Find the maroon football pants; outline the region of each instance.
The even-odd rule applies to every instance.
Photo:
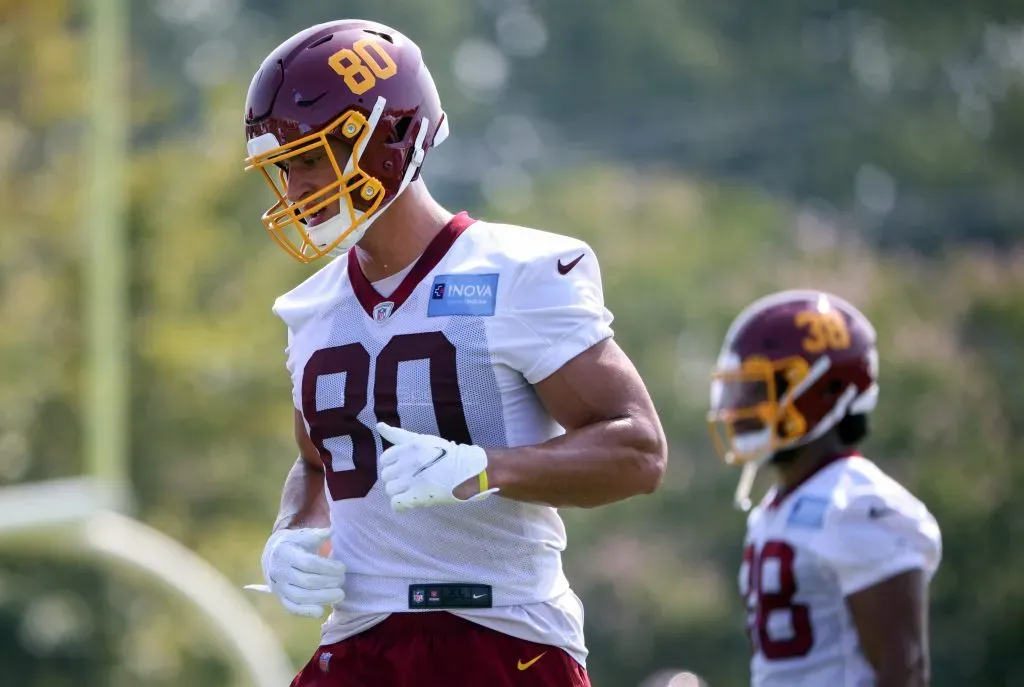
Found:
[[[337,643],[319,647],[309,662],[292,682],[291,687],[591,687],[586,672],[576,661],[561,649],[508,636],[442,611],[420,613],[396,613],[368,630]]]

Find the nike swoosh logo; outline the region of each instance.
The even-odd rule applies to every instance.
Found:
[[[585,253],[579,256],[567,264],[563,264],[559,258],[558,262],[558,272],[563,275],[567,274],[582,260],[585,255]]]
[[[895,512],[893,508],[887,506],[877,507],[869,507],[868,516],[872,519],[878,519]]]
[[[439,453],[434,459],[420,467],[413,474],[413,478],[426,470],[441,460],[445,457],[447,453],[446,449],[439,449]]]
[[[300,107],[311,107],[314,105],[327,94],[326,90],[325,92],[311,99],[307,99],[303,100],[296,97],[295,103]]]
[[[544,652],[527,662],[518,661],[517,665],[518,671],[524,671],[532,666],[544,656],[547,652]]]
[[[472,597],[474,600],[486,597],[488,595],[485,593],[483,594],[473,594]]]

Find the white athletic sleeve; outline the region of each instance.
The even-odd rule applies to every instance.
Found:
[[[826,523],[815,544],[816,554],[830,565],[837,577],[843,595],[848,596],[906,571],[920,568],[929,579],[937,568],[941,558],[941,535],[937,522],[924,505],[907,492],[880,492],[875,488],[853,491],[829,513]]]
[[[583,242],[572,241],[566,249],[555,252],[546,252],[523,265],[508,291],[501,315],[502,321],[494,347],[498,360],[519,371],[530,384],[536,384],[556,371],[571,359],[597,343],[613,335],[611,324],[613,317],[604,304],[599,263],[593,250]]]

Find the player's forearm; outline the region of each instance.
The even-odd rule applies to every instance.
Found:
[[[639,494],[653,492],[660,483],[667,463],[667,449],[665,439],[658,425],[641,418],[622,418],[597,423],[577,429],[542,444],[501,450],[488,450],[488,478],[490,487],[500,487],[500,495],[506,498],[555,506],[594,507],[615,502]]]
[[[329,510],[324,491],[324,477],[323,472],[312,467],[307,461],[300,457],[292,467],[285,481],[278,518],[275,522],[273,530],[309,527],[325,527],[329,525]]]

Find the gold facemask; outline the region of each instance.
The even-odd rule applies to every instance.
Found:
[[[281,248],[299,262],[310,263],[332,253],[357,232],[361,235],[370,221],[381,208],[385,194],[381,182],[365,173],[359,166],[359,157],[372,132],[365,116],[350,110],[319,131],[286,144],[247,158],[245,171],[259,170],[271,188],[277,200],[262,216],[261,221],[270,235]],[[296,203],[287,199],[287,175],[279,165],[294,158],[322,150],[328,157],[336,175],[336,180]],[[347,162],[348,171],[344,171],[333,151],[329,139],[332,134],[338,136],[352,147],[353,152]],[[338,215],[314,227],[307,227],[306,220],[334,202],[340,202],[341,210]]]
[[[708,426],[716,452],[726,463],[738,465],[760,460],[795,442],[804,436],[807,430],[806,420],[797,410],[791,400],[779,397],[778,378],[786,381],[786,389],[794,389],[808,374],[809,366],[806,360],[796,357],[773,362],[765,358],[751,357],[741,363],[739,368],[728,369],[718,368],[712,372],[712,406],[707,416]]]

